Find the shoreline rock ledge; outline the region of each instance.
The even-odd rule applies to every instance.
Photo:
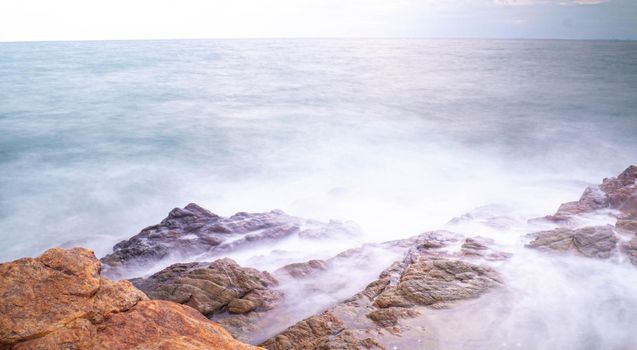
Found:
[[[46,251],[39,258],[24,258],[0,264],[0,349],[75,349],[79,350],[106,349],[162,349],[193,350],[197,349],[238,350],[255,350],[260,348],[239,342],[220,326],[207,319],[200,313],[191,307],[168,301],[151,300],[128,281],[112,281],[100,276],[100,264],[92,251],[81,248],[66,249],[54,248]]]

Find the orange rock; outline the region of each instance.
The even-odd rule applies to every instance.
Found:
[[[252,346],[243,344],[234,339],[222,328],[204,317],[194,309],[166,301],[149,301],[145,294],[126,281],[112,281],[100,277],[100,264],[91,251],[80,248],[66,250],[54,247],[38,258],[24,258],[12,262],[0,264],[0,348],[27,349],[194,349],[258,349]]]

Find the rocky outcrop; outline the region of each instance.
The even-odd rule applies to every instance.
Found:
[[[494,240],[481,237],[470,237],[465,239],[461,247],[461,253],[463,257],[473,258],[474,257],[492,261],[505,260],[511,257],[510,253],[503,252],[492,249],[491,246],[495,244]]]
[[[537,232],[531,235],[534,239],[526,245],[528,247],[543,250],[549,250],[565,252],[571,252],[580,255],[593,258],[608,258],[615,252],[618,240],[611,225],[599,226],[586,227],[574,230],[565,228],[558,228],[553,230]]]
[[[197,263],[175,264],[145,279],[131,279],[134,285],[146,293],[150,298],[172,301],[192,307],[207,316],[227,310],[231,302],[234,311],[245,308],[248,302],[253,306],[246,312],[256,308],[267,310],[272,308],[281,296],[274,288],[278,283],[269,273],[242,267],[229,258],[223,258],[210,263]]]
[[[282,275],[284,274],[297,279],[309,277],[318,272],[328,270],[330,262],[322,260],[318,260],[314,259],[306,262],[298,263],[294,263],[286,265],[279,269],[275,271],[275,275]]]
[[[144,291],[152,299],[167,300],[190,306],[221,324],[239,339],[246,341],[251,340],[251,334],[257,332],[257,320],[278,304],[282,297],[282,293],[275,288],[279,282],[269,273],[259,271],[255,269],[242,267],[231,259],[225,258],[209,263],[195,263],[175,264],[145,279],[139,278],[131,280],[135,286]]]
[[[637,245],[637,166],[631,165],[615,178],[605,178],[599,186],[588,187],[578,201],[563,203],[555,214],[542,218],[561,226],[555,229],[533,233],[528,236],[533,239],[526,246],[530,248],[559,252],[569,252],[588,257],[605,259],[618,254],[623,254],[637,267],[636,249]],[[615,225],[577,227],[577,218],[584,216],[602,212],[616,219]]]
[[[457,260],[423,257],[419,257],[409,263],[402,273],[396,285],[389,283],[375,299],[374,305],[381,308],[396,307],[409,307],[415,305],[420,305],[438,307],[445,306],[447,302],[476,297],[498,284],[497,274],[489,268]]]
[[[446,248],[450,239],[442,232],[429,232],[409,240],[411,243],[417,242],[405,255],[404,259],[393,264],[379,275],[378,279],[372,282],[362,291],[352,297],[320,314],[301,321],[261,344],[266,349],[384,349],[383,342],[377,338],[380,334],[399,335],[401,328],[397,326],[401,320],[416,317],[427,308],[451,307],[454,303],[464,299],[475,298],[502,284],[499,274],[487,266],[475,264],[461,260],[461,255],[445,253],[441,248]],[[406,244],[407,240],[391,242],[394,245]]]
[[[235,340],[221,327],[208,320],[192,308],[166,301],[151,301],[128,281],[111,281],[100,276],[100,264],[91,251],[79,248],[67,250],[55,248],[47,251],[38,258],[25,258],[0,265],[0,348],[28,349],[167,349],[257,349]]]
[[[637,166],[631,165],[615,178],[605,178],[600,185],[586,188],[579,200],[562,204],[554,215],[546,216],[547,220],[560,223],[567,223],[578,215],[589,214],[601,209],[612,209],[619,212],[619,218],[637,216]]]
[[[637,266],[637,235],[634,236],[634,237],[627,242],[622,243],[621,246],[621,251],[627,256],[629,260],[633,265]]]
[[[180,258],[186,260],[190,257],[203,253],[214,255],[247,246],[258,241],[279,239],[296,234],[305,239],[314,239],[334,235],[356,235],[360,231],[355,224],[348,222],[331,221],[326,223],[294,217],[277,210],[264,213],[238,213],[228,218],[219,216],[191,202],[184,209],[174,208],[160,224],[148,227],[130,239],[120,242],[113,247],[114,252],[101,259],[107,275],[117,276],[128,267],[134,267],[169,258]]]

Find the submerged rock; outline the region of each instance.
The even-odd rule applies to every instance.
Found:
[[[461,247],[461,254],[465,257],[472,257],[481,258],[487,260],[495,261],[500,260],[505,260],[511,257],[511,253],[502,252],[493,249],[489,246],[495,244],[494,240],[481,237],[470,237],[465,239],[465,240]]]
[[[286,274],[294,278],[304,278],[309,277],[318,272],[328,270],[330,262],[314,259],[316,260],[310,260],[306,262],[288,264],[277,270],[274,273],[278,275]]]
[[[526,245],[528,247],[543,250],[550,250],[575,253],[586,257],[607,259],[612,255],[616,248],[618,240],[611,225],[599,226],[586,227],[574,230],[565,228],[558,228],[553,230],[537,232],[531,235],[534,239]]]
[[[143,265],[172,257],[187,259],[202,253],[218,254],[249,245],[257,241],[281,239],[293,235],[308,239],[324,237],[330,235],[355,235],[361,233],[355,224],[348,222],[331,221],[327,224],[312,220],[306,220],[288,215],[279,210],[262,213],[239,213],[227,218],[219,216],[191,202],[184,209],[174,208],[161,223],[144,229],[136,235],[115,245],[112,253],[101,259],[107,275],[119,276],[119,273],[129,268]]]
[[[128,281],[111,281],[100,276],[100,264],[91,251],[79,248],[67,250],[55,248],[47,251],[38,258],[25,258],[0,265],[0,348],[27,349],[185,349],[257,349],[252,346],[240,343],[231,337],[223,328],[208,320],[192,308],[167,301],[151,301]]]

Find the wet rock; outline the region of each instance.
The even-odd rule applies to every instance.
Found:
[[[474,257],[481,258],[492,261],[505,260],[511,257],[511,254],[509,253],[498,251],[489,247],[495,243],[493,240],[481,237],[469,237],[471,238],[466,238],[464,242],[461,247],[461,254],[465,257]]]
[[[475,298],[501,285],[499,274],[490,268],[460,260],[461,255],[451,255],[441,250],[458,241],[458,236],[452,233],[449,238],[446,231],[429,232],[407,240],[387,242],[387,246],[395,247],[412,244],[402,260],[393,263],[362,291],[322,313],[299,322],[261,344],[266,349],[385,349],[379,335],[384,334],[399,336],[401,328],[401,320],[407,320],[417,316],[427,308],[452,307],[454,303],[464,299]],[[355,253],[349,251],[345,256]]]
[[[333,337],[329,337],[322,343],[318,346],[317,350],[339,350],[362,349],[377,349],[384,350],[386,348],[370,335],[368,331],[358,330],[344,330]]]
[[[617,220],[616,224],[616,228],[625,231],[635,234],[637,234],[637,215],[633,216],[629,216],[623,217]]]
[[[227,308],[228,312],[236,314],[243,314],[251,311],[255,309],[256,308],[256,304],[252,301],[247,299],[235,299],[228,303],[228,304]]]
[[[197,263],[175,264],[147,278],[139,278],[131,280],[135,286],[142,290],[152,299],[167,300],[190,306],[207,316],[224,311],[233,300],[237,306],[237,299],[244,299],[263,309],[271,309],[282,295],[274,289],[278,283],[270,273],[259,271],[255,269],[242,267],[230,258],[223,258],[210,263]]]
[[[637,266],[637,235],[627,242],[622,243],[621,247],[621,251],[627,256],[629,260],[633,265]]]
[[[491,288],[496,286],[500,283],[497,274],[490,268],[476,265],[458,260],[440,259],[433,259],[422,257],[409,264],[403,273],[397,285],[388,287],[376,298],[375,305],[381,307],[423,305],[431,305],[445,303],[457,300],[477,297]]]
[[[367,314],[367,316],[377,324],[382,327],[388,327],[395,326],[398,322],[399,319],[406,318],[411,318],[419,315],[420,313],[412,308],[398,307],[387,307],[383,308],[377,309]]]
[[[311,260],[301,263],[295,263],[289,264],[275,271],[275,275],[288,275],[294,278],[305,278],[310,276],[317,272],[322,271],[326,271],[328,268],[328,262],[321,260]]]
[[[188,307],[165,301],[149,301],[144,294],[127,281],[112,281],[100,277],[100,264],[91,251],[79,248],[67,250],[55,248],[47,251],[38,258],[24,258],[12,262],[0,264],[0,316],[0,348],[27,349],[122,349],[126,348],[151,349],[257,349],[235,340],[222,328]]]
[[[329,337],[335,336],[345,329],[342,322],[330,311],[327,311],[321,314],[307,318],[290,327],[280,334],[273,338],[266,341],[259,345],[269,349],[275,350],[310,349],[318,349],[325,344]]]
[[[182,209],[174,208],[161,223],[144,229],[136,235],[115,245],[112,253],[101,259],[104,266],[104,273],[111,276],[123,276],[127,269],[170,258],[187,259],[202,253],[214,255],[249,245],[259,241],[280,239],[295,234],[305,237],[317,238],[326,235],[354,235],[359,233],[357,226],[352,223],[342,223],[334,220],[326,224],[311,220],[306,220],[288,215],[278,210],[265,213],[249,213],[241,212],[227,218],[219,216],[192,203]]]
[[[618,240],[611,225],[595,226],[576,229],[558,228],[553,230],[537,232],[531,235],[534,239],[526,245],[528,247],[543,250],[549,250],[575,253],[586,257],[606,259],[610,257],[615,250]]]
[[[197,263],[175,264],[147,278],[139,278],[131,280],[136,286],[145,292],[152,299],[167,300],[190,306],[221,324],[237,338],[246,341],[251,340],[251,334],[257,331],[256,325],[259,318],[278,304],[283,296],[276,288],[278,281],[269,273],[250,268],[242,267],[231,259],[225,258],[209,263]]]
[[[562,204],[554,215],[546,216],[544,219],[555,222],[562,223],[567,223],[575,217],[584,214],[589,214],[601,209],[611,209],[619,211],[620,216],[631,215],[637,215],[637,166],[631,165],[615,178],[608,178],[604,179],[601,185],[586,188],[579,200]]]

